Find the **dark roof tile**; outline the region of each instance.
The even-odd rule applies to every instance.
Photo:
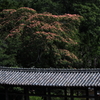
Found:
[[[42,86],[78,86],[82,87],[93,86],[100,86],[100,69],[57,69],[53,68],[47,69],[35,68],[31,69],[25,68],[14,68],[0,67],[0,84],[18,85],[25,85]]]

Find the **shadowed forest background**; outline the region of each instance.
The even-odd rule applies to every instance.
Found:
[[[16,66],[21,67],[42,67],[73,68],[98,68],[100,64],[100,10],[100,0],[67,0],[0,0],[0,64],[1,66],[16,67]]]

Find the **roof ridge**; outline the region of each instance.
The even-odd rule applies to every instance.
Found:
[[[0,70],[14,71],[24,71],[28,72],[26,71],[30,72],[34,72],[32,71],[37,72],[100,72],[100,68],[82,68],[78,69],[74,68],[73,69],[65,68],[67,69],[63,68],[22,68],[12,67],[8,67],[0,66]]]

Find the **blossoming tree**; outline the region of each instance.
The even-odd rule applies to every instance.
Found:
[[[37,13],[34,9],[25,7],[22,7],[16,10],[14,9],[6,9],[1,12],[0,13],[0,26],[1,34],[0,32],[1,38],[5,40],[8,47],[7,51],[5,53],[13,55],[14,59],[16,62],[18,66],[25,67],[33,67],[31,66],[40,67],[59,67],[64,68],[71,67],[75,67],[81,63],[81,61],[75,54],[76,47],[78,46],[78,40],[77,35],[79,34],[78,31],[78,30],[82,17],[78,15],[74,14],[57,15],[53,15],[50,13],[45,12],[43,13]]]

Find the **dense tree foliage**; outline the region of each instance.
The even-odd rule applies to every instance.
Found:
[[[100,25],[100,4],[100,0],[0,0],[0,54],[0,66],[6,66],[33,67],[31,66],[40,67],[61,67],[59,68],[80,67],[99,67],[100,63]],[[11,87],[10,91],[18,91],[21,89],[12,89]],[[21,99],[21,96],[16,99]],[[0,90],[5,90],[1,88],[0,86]],[[29,7],[30,8],[25,8],[25,7]],[[11,97],[9,98],[13,98],[15,97]],[[21,8],[18,7],[23,7]],[[81,21],[81,26],[80,24]],[[1,97],[2,98],[5,96]]]
[[[6,45],[8,46],[5,53],[11,56],[11,58],[10,58],[13,64],[8,65],[11,66],[15,66],[15,63],[17,66],[26,67],[30,67],[34,66],[39,67],[63,67],[65,68],[70,67],[77,66],[81,60],[77,58],[73,51],[73,48],[75,52],[75,49],[78,45],[77,41],[79,40],[77,36],[79,33],[78,34],[78,30],[80,23],[80,19],[82,19],[82,17],[78,15],[74,14],[73,15],[69,14],[61,15],[53,15],[49,13],[35,13],[37,12],[33,9],[25,7],[23,7],[16,10],[14,9],[7,9],[0,12],[1,17],[0,20],[1,39],[5,40]]]
[[[81,42],[80,45],[80,49],[78,50],[82,51],[79,53],[81,53],[81,57],[83,60],[84,61],[83,66],[90,67],[99,67],[100,59],[99,61],[100,55],[100,38],[99,40],[100,34],[99,35],[100,31],[100,26],[99,28],[100,20],[99,18],[100,14],[100,6],[99,8],[98,4],[100,1],[98,0],[98,2],[95,2],[95,3],[91,1],[91,3],[89,2],[83,2],[81,5],[81,2],[77,4],[73,4],[74,9],[75,8],[73,12],[77,14],[79,14],[83,16],[84,17],[84,21],[83,21],[81,26],[80,29],[80,38]]]
[[[99,40],[100,34],[99,36],[100,30],[99,26],[100,24],[100,18],[99,20],[100,12],[100,8],[99,3],[100,5],[100,0],[74,0],[76,1],[70,0],[20,0],[0,0],[0,10],[2,11],[4,9],[16,9],[20,7],[29,7],[35,9],[38,13],[49,12],[53,14],[60,15],[62,15],[66,13],[73,14],[78,14],[84,17],[84,19],[82,23],[81,24],[79,32],[81,34],[78,34],[80,40],[77,50],[73,51],[73,50],[70,52],[74,52],[78,57],[78,58],[82,59],[83,63],[83,66],[80,67],[99,67],[100,63],[100,59],[99,61],[100,55],[100,44]],[[9,28],[11,28],[13,27],[13,22],[11,22],[12,24],[10,24]],[[6,34],[7,31],[3,31],[5,32],[2,34]],[[3,30],[8,30],[5,26],[5,29]],[[1,14],[2,18],[4,15]]]

